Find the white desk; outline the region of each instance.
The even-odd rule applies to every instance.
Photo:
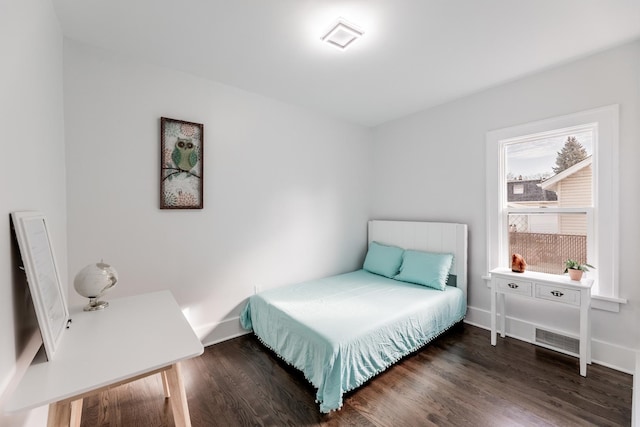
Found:
[[[152,374],[161,373],[166,395],[171,402],[176,426],[191,426],[185,391],[178,362],[202,354],[204,349],[169,290],[131,297],[109,300],[109,307],[104,310],[93,312],[83,312],[81,306],[71,310],[72,322],[64,334],[54,360],[31,364],[5,408],[8,413],[31,409],[50,403],[48,426],[79,426],[82,407],[82,398],[105,389],[139,379]]]
[[[587,364],[591,362],[591,336],[590,315],[592,279],[584,279],[580,281],[574,281],[565,276],[533,272],[515,273],[505,268],[498,268],[491,271],[491,344],[495,347],[497,340],[497,314],[500,313],[500,331],[501,337],[505,336],[506,319],[505,306],[505,294],[514,295],[550,301],[579,308],[580,318],[580,340],[579,344],[580,374],[586,376]]]

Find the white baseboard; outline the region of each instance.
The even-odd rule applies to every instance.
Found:
[[[619,345],[592,338],[592,362],[629,374],[633,374],[636,370],[636,350],[620,346]],[[534,343],[535,328],[538,327],[545,329],[549,329],[548,327],[536,324],[516,318],[507,317],[506,322],[506,335],[530,343]],[[490,311],[472,307],[468,307],[467,316],[464,322],[485,329],[490,329]],[[564,334],[572,336],[572,334]]]
[[[637,371],[638,358],[636,350],[624,347],[601,340],[592,339],[592,362],[633,375]],[[200,326],[195,329],[197,335],[205,346],[211,345],[250,333],[241,327],[238,317],[232,317],[223,321]],[[549,328],[516,318],[508,317],[506,336],[534,344],[535,327]],[[485,329],[490,329],[490,311],[472,307],[468,307],[467,315],[464,322]],[[557,331],[567,335],[572,336],[563,331]]]
[[[200,326],[195,329],[196,334],[205,347],[206,346],[212,345],[250,333],[251,332],[241,328],[239,317],[236,316],[219,322]]]

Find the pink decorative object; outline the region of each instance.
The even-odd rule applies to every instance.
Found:
[[[519,273],[523,273],[526,269],[527,264],[522,255],[516,253],[512,255],[512,265],[511,267],[513,272]]]

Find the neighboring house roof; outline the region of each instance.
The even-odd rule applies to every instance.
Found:
[[[533,180],[515,180],[507,182],[507,202],[528,202],[557,201],[557,194],[553,191],[545,190],[540,187],[541,179],[537,179]]]
[[[558,183],[567,178],[571,176],[579,171],[592,164],[592,156],[588,156],[588,157],[570,167],[540,183],[541,189],[545,190],[556,191]]]

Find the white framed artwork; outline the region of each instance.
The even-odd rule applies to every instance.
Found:
[[[69,313],[64,296],[63,289],[45,216],[41,212],[33,211],[23,211],[19,212],[12,212],[11,216],[23,264],[32,298],[48,361],[53,359],[58,348],[69,319]]]

